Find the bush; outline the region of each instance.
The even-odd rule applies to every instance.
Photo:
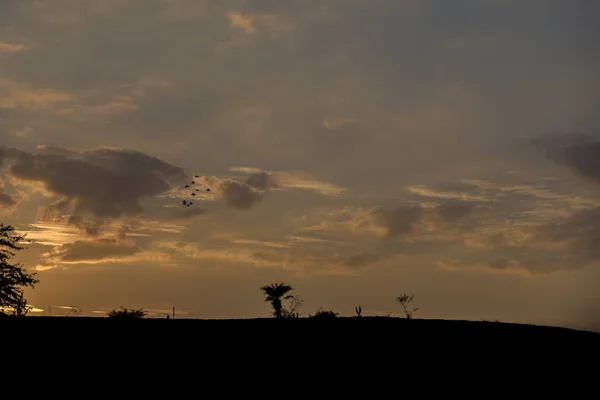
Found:
[[[121,307],[120,310],[113,310],[108,313],[108,318],[125,319],[140,319],[146,316],[146,312],[142,309],[129,309]]]
[[[337,318],[339,314],[333,311],[329,310],[327,311],[320,308],[319,309],[314,315],[310,316],[312,318],[324,319]]]

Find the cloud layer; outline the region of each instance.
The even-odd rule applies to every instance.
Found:
[[[245,0],[138,0],[25,2],[8,0],[0,5],[0,214],[3,222],[14,224],[33,241],[23,260],[43,273],[48,286],[33,292],[42,304],[72,302],[56,293],[102,302],[116,296],[123,301],[158,301],[151,306],[161,311],[177,297],[186,309],[218,313],[214,302],[252,316],[265,304],[242,301],[243,286],[283,278],[305,285],[315,302],[352,308],[359,293],[374,303],[365,308],[382,309],[399,288],[419,290],[430,316],[478,317],[485,311],[498,315],[566,321],[580,309],[598,313],[587,296],[597,278],[600,194],[599,144],[600,62],[597,50],[596,6],[592,2],[442,1],[326,0],[321,2]],[[569,299],[571,309],[554,301],[558,289]],[[235,287],[236,295],[213,288]],[[110,305],[96,304],[87,308],[99,310]],[[503,301],[510,291],[513,306]]]

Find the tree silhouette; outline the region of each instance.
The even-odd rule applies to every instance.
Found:
[[[418,309],[419,308],[412,309],[412,310],[408,308],[409,304],[411,303],[414,298],[414,295],[409,296],[406,294],[402,294],[401,296],[397,297],[397,300],[401,305],[402,306],[407,319],[412,319],[413,313],[417,311]]]
[[[282,300],[286,300],[295,298],[291,295],[287,295],[294,288],[284,283],[277,283],[273,284],[267,285],[260,288],[264,293],[266,302],[270,302],[273,309],[273,315],[277,318],[282,318],[284,311]]]
[[[35,277],[36,273],[30,273],[19,263],[10,263],[16,252],[23,249],[18,243],[24,240],[26,236],[17,235],[13,234],[14,227],[0,223],[0,309],[4,310],[8,308],[12,309],[15,315],[25,315],[29,309],[24,294],[24,288],[28,286],[33,287],[39,282]]]

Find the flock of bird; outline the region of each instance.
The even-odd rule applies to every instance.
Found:
[[[193,188],[193,186],[191,186],[196,184],[195,180],[192,180],[190,184],[185,184],[185,189],[190,189],[191,191],[192,189],[191,196],[195,196],[197,192],[201,191],[197,188]],[[183,201],[182,199],[182,205],[185,206],[189,207],[194,204],[193,203],[192,201],[184,199]],[[206,188],[206,192],[210,192],[210,188]],[[199,176],[195,174],[195,179],[199,178]]]

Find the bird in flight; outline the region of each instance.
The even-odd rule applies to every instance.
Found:
[[[192,190],[191,196],[196,196],[195,192],[199,192],[201,190],[197,188],[192,188],[192,185],[196,185],[196,181],[195,180],[191,180],[190,184],[185,184],[184,188],[194,190],[193,192]],[[193,203],[193,202],[186,199],[182,200],[182,205],[188,207],[189,207],[194,204]],[[205,188],[205,192],[210,192],[210,188]],[[199,178],[200,176],[195,174],[194,178]]]

